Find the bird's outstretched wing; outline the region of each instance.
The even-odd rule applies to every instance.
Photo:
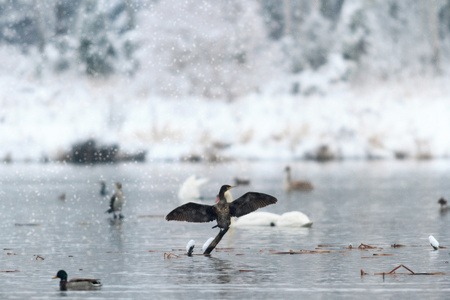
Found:
[[[245,215],[265,206],[276,203],[277,199],[274,197],[266,194],[254,192],[248,192],[239,198],[235,200],[229,204],[230,214],[231,216],[238,217]]]
[[[214,221],[217,217],[216,213],[213,206],[200,204],[190,202],[176,208],[169,213],[166,217],[167,221],[175,220],[176,221],[199,222],[207,222]]]

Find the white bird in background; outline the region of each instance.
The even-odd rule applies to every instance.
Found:
[[[283,227],[311,227],[313,223],[308,217],[307,215],[299,211],[290,211],[292,212],[287,212],[282,214],[276,224],[276,226]]]
[[[431,234],[429,237],[429,241],[431,245],[434,249],[434,250],[438,250],[439,248],[439,243]]]
[[[214,239],[213,237],[210,237],[204,244],[202,247],[202,251],[205,252],[208,247],[209,247],[211,243]]]
[[[178,198],[181,200],[194,199],[200,199],[201,197],[199,188],[209,180],[210,179],[204,178],[198,178],[197,179],[195,175],[192,175],[185,180],[180,189],[178,194]]]
[[[279,215],[274,213],[264,212],[254,212],[250,214],[240,217],[233,223],[233,226],[239,227],[240,226],[266,226],[289,227],[311,227],[313,223],[308,217],[307,215],[299,211],[292,211]]]
[[[193,252],[195,246],[195,242],[194,240],[190,240],[186,246],[186,251],[188,256],[191,256]]]

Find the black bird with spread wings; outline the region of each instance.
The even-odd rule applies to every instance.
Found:
[[[245,215],[265,206],[276,203],[277,199],[274,197],[266,194],[254,192],[248,192],[230,203],[226,200],[231,198],[229,191],[233,186],[223,185],[221,188],[215,205],[207,205],[190,202],[174,209],[166,217],[167,221],[175,220],[176,221],[199,222],[209,222],[217,220],[217,225],[212,228],[217,227],[224,229],[229,227],[231,223],[231,217],[239,217]]]

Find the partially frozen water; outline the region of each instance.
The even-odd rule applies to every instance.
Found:
[[[432,250],[428,243],[428,235],[433,234],[443,246],[450,246],[450,234],[447,228],[450,215],[440,211],[437,201],[441,196],[450,198],[450,164],[446,161],[415,162],[370,161],[320,163],[298,162],[291,164],[294,178],[310,179],[317,188],[311,193],[285,193],[282,189],[283,163],[180,164],[168,163],[127,164],[88,167],[56,164],[0,165],[1,250],[0,263],[0,297],[15,299],[83,298],[108,299],[207,299],[285,299],[289,297],[322,298],[376,297],[445,298],[450,292],[449,275],[421,276],[380,276],[372,274],[386,272],[401,264],[417,272],[450,272],[450,249]],[[234,176],[251,177],[252,185],[233,189],[232,194],[237,197],[249,190],[268,193],[278,198],[279,202],[262,210],[278,213],[296,210],[306,213],[314,223],[312,229],[267,227],[230,229],[211,256],[184,256],[186,243],[193,238],[196,242],[194,253],[199,254],[204,241],[217,234],[217,229],[210,229],[215,223],[198,224],[165,221],[163,216],[180,204],[176,194],[183,180],[193,174],[211,179],[201,191],[210,205],[222,184],[231,184]],[[113,182],[122,182],[126,202],[123,212],[125,220],[115,222],[105,213],[110,198],[99,196],[99,180],[106,180],[110,194],[114,191]],[[58,280],[51,279],[60,268],[66,270],[70,278],[77,277],[101,278],[104,286],[98,291],[58,291]],[[315,250],[319,245],[329,245],[318,250],[333,250],[329,253],[282,255],[271,252]],[[362,243],[383,248],[370,250],[344,250],[350,242],[355,248]],[[173,253],[179,256],[165,260],[164,253]],[[391,248],[393,243],[409,245],[401,248]],[[361,268],[370,275],[361,277]],[[65,192],[66,200],[58,199]]]

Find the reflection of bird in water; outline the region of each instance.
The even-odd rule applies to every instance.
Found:
[[[100,191],[100,195],[102,196],[106,196],[107,194],[106,188],[106,184],[105,181],[101,180],[103,181],[100,181],[100,187],[101,185]]]
[[[206,205],[190,202],[180,206],[171,211],[165,218],[169,221],[171,220],[193,222],[208,222],[217,220],[217,225],[212,228],[218,227],[222,229],[227,229],[230,225],[232,216],[239,217],[245,215],[265,206],[276,203],[277,199],[274,197],[266,194],[253,192],[248,192],[239,198],[230,203],[227,202],[227,198],[232,197],[229,191],[232,187],[228,185],[223,185],[220,190],[215,205]]]
[[[180,200],[191,199],[200,199],[201,197],[199,189],[202,185],[206,183],[209,179],[205,178],[198,178],[197,179],[195,175],[191,175],[193,176],[188,177],[183,183],[179,191],[178,196]]]
[[[291,176],[291,170],[289,166],[287,166],[284,170],[286,174],[285,173],[284,189],[287,191],[309,191],[313,189],[313,186],[311,182],[302,180],[298,180],[292,181]]]
[[[442,196],[438,201],[438,202],[440,205],[440,209],[446,209],[447,207],[447,203],[446,198],[445,200]]]
[[[274,213],[264,212],[256,212],[239,218],[235,221],[233,225],[237,227],[242,226],[266,226],[289,227],[311,227],[313,223],[306,214],[298,211],[292,211],[279,215]]]
[[[249,185],[250,183],[250,179],[245,178],[241,178],[235,177],[234,180],[235,186],[242,185]]]
[[[68,279],[67,273],[63,270],[58,270],[57,275],[53,277],[53,279],[60,278],[60,290],[64,291],[69,289],[74,290],[88,290],[97,288],[102,286],[100,279],[78,278],[74,278],[69,281],[67,281],[67,277]]]
[[[434,250],[438,250],[439,246],[439,242],[431,235],[430,234],[429,239],[430,245],[432,246]]]
[[[122,207],[124,203],[124,196],[122,192],[122,186],[120,183],[116,183],[117,190],[115,194],[111,197],[110,202],[110,208],[105,212],[108,213],[113,213],[114,215],[114,219],[117,219],[116,212],[119,212],[118,216],[121,220],[124,217],[121,213]]]

